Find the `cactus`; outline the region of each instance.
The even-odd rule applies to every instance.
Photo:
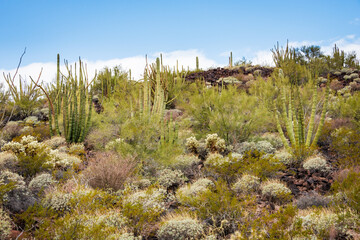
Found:
[[[303,107],[302,102],[298,88],[294,89],[292,86],[287,100],[287,92],[285,88],[283,90],[281,94],[281,100],[283,108],[282,118],[285,123],[286,131],[290,141],[290,146],[281,127],[279,116],[279,114],[275,106],[275,113],[275,117],[277,125],[278,131],[280,135],[285,147],[292,149],[294,153],[300,157],[304,156],[310,149],[314,149],[320,136],[324,123],[327,106],[329,95],[329,83],[327,86],[325,93],[325,100],[321,114],[320,121],[315,133],[315,119],[317,102],[317,88],[314,83],[312,90],[313,92],[312,99],[311,114],[309,119],[309,123],[307,133],[306,132],[305,119]]]
[[[197,55],[196,58],[196,71],[199,71],[199,59]]]
[[[45,94],[49,102],[50,107],[49,110],[49,122],[50,134],[53,135],[53,121],[54,121],[56,133],[58,135],[63,135],[68,143],[74,143],[83,142],[90,128],[91,115],[92,109],[92,91],[89,91],[91,84],[96,78],[96,73],[93,80],[89,83],[84,65],[79,58],[79,75],[76,74],[76,63],[75,66],[75,73],[73,74],[71,66],[70,68],[66,62],[66,67],[68,72],[68,76],[61,75],[59,61],[60,57],[58,53],[57,60],[57,81],[55,91],[55,97],[53,100],[45,89],[41,86],[37,84],[36,86],[40,88]],[[62,111],[62,117],[63,127],[62,132],[60,131],[59,122],[59,118],[61,115]]]
[[[232,52],[230,52],[229,62],[229,66],[232,67],[233,67],[233,59]]]

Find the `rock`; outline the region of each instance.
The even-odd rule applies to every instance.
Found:
[[[169,120],[172,116],[172,120],[174,120],[183,115],[183,112],[181,110],[177,109],[171,109],[169,110],[165,110],[165,120]]]

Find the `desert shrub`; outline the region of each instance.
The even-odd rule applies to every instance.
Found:
[[[119,130],[119,126],[117,125],[110,125],[104,124],[105,127],[100,129],[98,128],[94,128],[90,131],[85,140],[86,145],[97,150],[101,150],[105,148],[106,144],[112,139],[117,136]]]
[[[196,166],[200,163],[200,159],[194,155],[180,155],[175,158],[175,160],[170,164],[171,168],[180,170],[181,171],[187,176],[194,175],[194,174],[197,170]]]
[[[202,220],[207,220],[211,219],[211,224],[215,227],[220,227],[222,224],[223,231],[228,233],[235,231],[239,225],[245,224],[251,215],[251,211],[255,210],[253,208],[255,205],[254,199],[251,198],[240,201],[237,198],[228,188],[227,184],[224,180],[220,179],[215,183],[215,186],[209,191],[201,191],[197,193],[194,196],[181,199],[184,206],[183,208],[188,207]],[[225,225],[223,221],[227,221]]]
[[[287,186],[279,181],[275,180],[269,180],[261,184],[261,191],[262,195],[268,199],[268,200],[276,202],[286,202],[292,199],[291,191]]]
[[[133,182],[132,181],[132,185],[135,189],[139,189],[143,190],[151,186],[151,181],[148,179],[144,178],[144,179],[137,180]]]
[[[112,189],[115,191],[122,189],[126,181],[131,178],[134,173],[136,165],[136,161],[131,157],[122,157],[117,154],[113,152],[104,152],[102,153],[98,153],[90,160],[87,168],[84,172],[85,177],[88,179],[90,186],[97,188],[107,189],[108,188]]]
[[[262,212],[261,216],[256,219],[251,223],[250,223],[248,228],[242,228],[238,235],[241,238],[232,238],[235,239],[297,239],[293,236],[301,236],[308,237],[308,232],[302,230],[301,223],[294,224],[298,211],[296,207],[289,203],[288,205],[280,207],[279,209],[270,212],[266,210]]]
[[[155,224],[159,219],[162,213],[166,210],[165,205],[166,194],[166,190],[161,189],[149,188],[151,189],[136,192],[130,195],[126,195],[122,203],[122,213],[129,221],[128,225],[132,231],[137,235],[147,236],[154,230]]]
[[[275,152],[275,150],[270,142],[266,141],[261,141],[257,142],[255,146],[257,151],[266,153],[271,154]]]
[[[263,105],[258,105],[258,101],[256,96],[251,96],[243,92],[239,92],[236,88],[229,85],[227,89],[222,89],[220,93],[216,88],[200,88],[189,97],[189,101],[183,106],[186,112],[189,112],[194,119],[193,128],[197,137],[204,137],[210,133],[218,133],[220,138],[224,139],[227,144],[233,144],[237,142],[245,141],[250,135],[250,133],[260,132],[265,129],[268,122],[268,118],[269,114]],[[252,120],[257,119],[257,121]]]
[[[17,156],[18,160],[19,171],[23,176],[28,177],[35,176],[37,173],[51,169],[52,166],[49,155],[49,150],[46,145],[37,141],[36,138],[30,135],[28,135],[21,138],[20,142],[10,142],[4,145],[2,148],[3,151],[8,151],[12,152]]]
[[[296,163],[296,160],[293,155],[285,150],[277,152],[276,152],[274,156],[274,158],[278,159],[280,162],[288,166],[291,166]]]
[[[0,239],[8,239],[10,232],[12,229],[11,219],[10,218],[4,210],[0,207]]]
[[[214,134],[208,134],[206,137],[205,141],[206,147],[209,151],[210,152],[218,152],[220,153],[225,151],[226,147],[225,140],[220,138],[216,133]]]
[[[335,192],[341,192],[344,196],[346,200],[347,201],[339,201],[343,204],[344,202],[352,209],[358,214],[360,214],[360,182],[360,172],[355,170],[356,169],[351,169],[343,178],[339,178],[334,182],[332,186],[332,190]]]
[[[229,163],[229,158],[227,158],[222,155],[218,153],[210,153],[207,157],[205,162],[204,163],[205,166],[208,167],[212,168],[221,167]]]
[[[257,177],[246,174],[245,174],[233,185],[232,189],[237,193],[249,193],[255,191],[259,188],[260,184],[260,179]]]
[[[172,187],[175,186],[179,186],[181,185],[187,180],[183,173],[179,170],[172,170],[167,168],[162,170],[158,173],[158,180],[159,184],[166,188]]]
[[[7,169],[14,170],[18,162],[18,159],[14,153],[10,152],[0,152],[0,169]]]
[[[263,140],[262,141],[254,142],[244,142],[238,145],[236,151],[240,153],[244,153],[250,151],[257,150],[257,151],[269,154],[271,154],[275,152],[275,149],[270,142]]]
[[[168,216],[166,220],[164,220],[157,232],[157,238],[165,240],[182,240],[195,239],[199,239],[203,232],[203,227],[197,219],[193,218],[188,215],[184,214],[177,214]]]
[[[330,202],[330,199],[327,197],[322,196],[315,192],[309,192],[311,193],[307,193],[298,198],[296,202],[296,206],[300,209],[306,209],[314,206],[317,207],[327,207]]]
[[[181,202],[186,202],[188,198],[194,197],[198,194],[202,193],[206,191],[209,191],[215,187],[215,184],[210,179],[204,178],[200,178],[202,179],[199,179],[193,183],[182,187],[177,190],[177,197],[180,201]]]
[[[1,135],[3,140],[4,139],[6,141],[10,141],[15,137],[19,136],[20,135],[19,133],[22,128],[22,126],[17,122],[11,121],[9,122],[8,122],[2,130]]]
[[[42,205],[46,208],[48,208],[58,213],[59,214],[61,214],[71,210],[70,202],[71,198],[71,194],[65,192],[59,191],[54,191],[47,193],[45,197],[42,201]]]
[[[49,153],[49,161],[53,167],[59,168],[62,169],[77,168],[77,166],[83,161],[77,156],[71,155],[64,152],[61,152],[60,149],[55,149],[57,150],[50,150]]]
[[[120,236],[124,232],[125,226],[127,221],[118,210],[114,209],[107,210],[84,212],[76,212],[73,214],[68,214],[59,218],[52,222],[50,226],[44,226],[46,225],[40,226],[40,230],[47,233],[42,233],[39,231],[37,237],[41,238],[62,239],[99,239],[105,236],[114,235]],[[109,239],[108,237],[105,239]]]
[[[186,139],[186,141],[185,146],[187,150],[189,153],[193,153],[196,154],[198,152],[199,144],[198,140],[193,136]]]
[[[272,147],[276,148],[274,149],[279,149],[283,147],[284,146],[280,136],[278,134],[274,133],[266,133],[261,136],[261,139],[262,137],[265,141],[266,140],[271,143]]]
[[[27,208],[35,203],[35,199],[32,193],[28,189],[24,181],[23,177],[15,173],[5,170],[0,173],[0,185],[7,184],[11,184],[11,186],[7,192],[3,193],[2,198],[0,201],[4,203],[4,206],[13,212],[21,212],[26,210]]]
[[[48,173],[42,173],[33,178],[29,183],[29,189],[35,193],[37,195],[41,193],[53,184],[56,183],[56,182],[52,176]]]
[[[63,137],[59,136],[56,136],[52,137],[52,138],[45,141],[44,140],[44,144],[45,144],[51,148],[52,149],[56,149],[61,146],[66,144],[66,139]]]
[[[318,238],[322,239],[325,238],[329,238],[330,232],[333,228],[337,229],[338,228],[337,221],[338,223],[338,218],[337,214],[332,211],[332,210],[324,208],[325,209],[305,210],[299,212],[296,220],[294,221],[300,221],[302,226],[305,230],[309,230],[312,234]]]
[[[39,121],[37,116],[29,116],[27,117],[23,120],[26,125],[30,125],[30,126],[39,124]]]
[[[149,188],[151,189],[140,191],[138,191],[128,196],[124,199],[124,203],[136,206],[140,205],[145,211],[153,211],[161,213],[165,210],[165,206],[164,203],[166,196],[166,191],[163,189],[159,189]]]
[[[81,143],[77,143],[75,144],[71,144],[69,147],[68,153],[72,155],[74,155],[81,156],[85,154],[85,152],[84,145]]]
[[[334,131],[331,135],[332,141],[331,139],[332,144],[330,146],[330,150],[337,155],[338,162],[337,160],[338,165],[344,168],[347,167],[351,167],[360,165],[360,135],[358,132],[348,128],[340,128]]]
[[[323,172],[327,172],[331,169],[330,168],[327,163],[325,159],[319,156],[314,156],[316,157],[311,157],[304,162],[303,165],[304,169],[314,172],[315,171]]]
[[[241,159],[235,155],[231,154],[224,158],[215,158],[216,161],[211,161],[217,164],[213,165],[209,165],[207,166],[205,161],[205,167],[209,174],[216,177],[220,177],[230,182],[235,181],[238,176],[246,173],[252,175],[256,176],[263,180],[270,177],[276,176],[279,170],[285,169],[284,165],[270,155],[265,155],[255,150],[251,152],[245,152]]]

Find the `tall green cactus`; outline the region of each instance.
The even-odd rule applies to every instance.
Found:
[[[285,123],[285,127],[290,143],[290,145],[281,127],[279,111],[274,107],[276,120],[278,131],[285,146],[293,151],[297,155],[300,157],[306,155],[306,152],[316,147],[319,138],[324,124],[327,109],[329,94],[329,83],[327,86],[325,92],[325,99],[322,110],[319,124],[315,133],[315,124],[316,108],[318,103],[317,98],[317,88],[314,83],[312,90],[313,91],[312,98],[311,113],[306,134],[306,129],[304,111],[301,97],[298,88],[294,89],[294,87],[291,88],[289,94],[284,87],[281,93],[281,101],[283,110],[282,113],[282,118]]]
[[[199,59],[197,55],[196,58],[196,71],[199,71]]]
[[[68,143],[72,143],[83,142],[85,137],[89,131],[91,118],[92,106],[92,91],[89,91],[89,87],[90,85],[87,78],[87,75],[84,71],[84,66],[80,59],[79,62],[79,75],[76,75],[76,64],[75,67],[75,74],[73,74],[71,69],[67,65],[68,72],[68,76],[64,78],[67,80],[63,89],[63,113],[64,135]]]
[[[60,63],[59,65],[60,57],[58,53],[57,60],[57,79],[55,91],[55,96],[51,97],[43,87],[39,85],[37,85],[46,95],[51,107],[49,110],[49,120],[50,134],[53,135],[53,121],[55,125],[56,134],[63,135],[68,143],[74,143],[83,142],[90,128],[92,105],[92,92],[89,88],[96,77],[90,82],[88,81],[87,74],[85,71],[84,65],[79,59],[79,75],[76,74],[76,63],[74,73],[72,72],[72,68],[65,64],[69,75],[65,76],[60,72]],[[60,130],[59,119],[62,115],[62,133]]]
[[[229,62],[229,66],[232,67],[233,67],[233,59],[232,52],[230,52]]]

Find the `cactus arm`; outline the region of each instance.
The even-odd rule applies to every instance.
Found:
[[[313,149],[316,145],[319,138],[324,124],[326,112],[327,110],[328,101],[330,93],[330,89],[329,84],[328,82],[325,93],[325,100],[321,115],[320,122],[316,133],[313,141],[311,145],[311,146]],[[329,83],[329,78],[328,81]]]
[[[274,107],[274,110],[276,111],[274,111],[277,127],[279,133],[282,141],[285,147],[288,148],[289,148],[289,146],[288,141],[287,141],[283,131],[281,127],[278,115],[278,110],[277,112],[276,107]]]
[[[310,119],[309,126],[306,139],[306,143],[305,146],[308,147],[310,146],[312,136],[314,127],[315,118],[316,112],[317,94],[317,89],[314,83],[313,90],[312,109]]]
[[[282,99],[283,110],[284,108],[282,115],[283,113],[283,118],[285,122],[286,131],[287,131],[292,145],[296,144],[295,143],[295,140],[292,128],[292,123],[290,119],[287,115],[286,100],[286,94],[285,89],[284,87],[281,95]],[[289,112],[289,116],[291,115],[292,117],[292,109],[289,108],[288,110]]]

